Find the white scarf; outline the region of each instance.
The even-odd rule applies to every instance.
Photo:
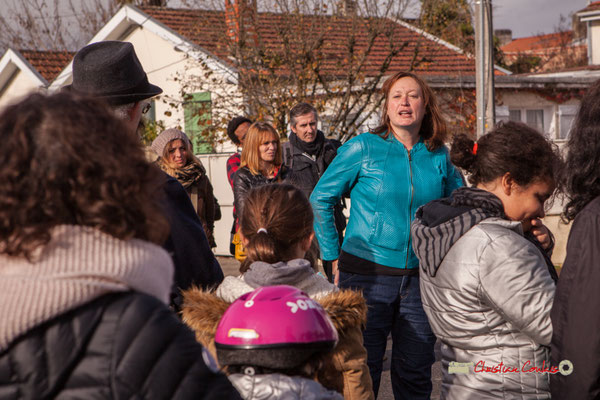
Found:
[[[158,246],[138,239],[120,240],[91,227],[63,225],[53,229],[51,241],[41,249],[32,263],[23,257],[10,257],[4,254],[0,255],[0,350],[6,349],[14,339],[42,323],[87,303],[105,294],[133,290],[152,295],[167,304],[173,280],[173,263],[168,253]]]

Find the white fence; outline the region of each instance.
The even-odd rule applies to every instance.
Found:
[[[201,160],[207,171],[207,173],[213,187],[215,197],[218,199],[221,209],[222,216],[221,220],[215,222],[215,228],[214,235],[217,246],[214,250],[215,255],[230,255],[229,249],[230,237],[230,233],[233,221],[233,192],[227,179],[226,166],[227,159],[234,153],[218,153],[214,154],[202,154],[196,156]]]

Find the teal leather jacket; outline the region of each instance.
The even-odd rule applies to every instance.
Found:
[[[333,207],[345,193],[350,193],[351,204],[350,215],[342,247],[345,252],[381,265],[405,269],[418,268],[419,263],[412,249],[410,225],[418,208],[432,200],[449,196],[452,191],[464,184],[462,176],[449,160],[448,150],[444,147],[431,152],[421,139],[409,152],[392,134],[386,139],[374,134],[364,133],[349,141],[339,149],[337,155],[317,184],[310,198],[315,216],[314,228],[323,260],[336,260],[339,256],[340,248],[334,222]]]

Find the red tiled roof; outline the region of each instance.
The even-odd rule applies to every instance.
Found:
[[[501,47],[501,49],[505,54],[546,50],[549,49],[565,46],[571,42],[573,34],[573,31],[565,31],[556,33],[520,38],[518,38]]]
[[[368,30],[365,24],[374,23],[384,23],[388,32],[389,38],[382,34],[375,39],[373,47],[367,58],[365,70],[367,76],[375,76],[389,53],[390,42],[396,45],[404,45],[397,55],[393,56],[388,73],[409,69],[412,61],[416,60],[413,70],[424,75],[475,75],[475,64],[473,59],[388,19],[376,19],[360,18],[361,23],[357,24],[355,19],[348,17],[304,15],[291,17],[287,15],[274,13],[257,13],[256,30],[267,51],[281,54],[284,44],[281,31],[290,25],[288,18],[301,18],[303,23],[295,25],[306,32],[307,37],[315,37],[314,33],[322,33],[323,42],[319,49],[323,60],[320,67],[324,73],[342,75],[349,67],[347,56],[348,37],[354,32],[356,40],[356,49],[363,51],[368,47]],[[229,54],[229,40],[226,35],[225,11],[172,9],[152,7],[140,7],[141,10],[185,38],[216,56],[225,63],[232,64]],[[281,74],[289,73],[290,66],[285,64],[278,69]],[[292,36],[298,38],[303,32]]]
[[[596,1],[589,4],[583,9],[578,11],[577,13],[587,12],[592,11],[596,11],[600,10],[600,1]]]
[[[19,53],[43,76],[46,81],[51,82],[67,65],[72,59],[75,53],[63,51],[48,51],[26,50],[19,50]]]

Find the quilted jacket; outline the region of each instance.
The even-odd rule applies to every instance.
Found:
[[[217,372],[207,353],[195,340],[193,333],[179,321],[171,311],[157,299],[149,295],[133,292],[106,295],[68,312],[33,329],[11,343],[9,348],[0,354],[0,399],[220,399],[239,399],[239,395],[225,376]]]
[[[462,215],[443,223],[430,227],[424,235],[427,246],[420,247],[420,238],[415,238],[416,250],[421,261],[420,282],[422,303],[433,331],[440,341],[443,371],[442,398],[462,400],[475,399],[549,399],[549,374],[541,371],[550,368],[549,346],[552,333],[550,314],[555,288],[543,256],[535,245],[524,237],[520,222],[494,217],[482,220],[460,236],[452,226],[465,226],[469,221],[459,221]],[[439,259],[440,265],[433,265],[431,253],[449,247]],[[418,211],[414,225],[420,221]]]

